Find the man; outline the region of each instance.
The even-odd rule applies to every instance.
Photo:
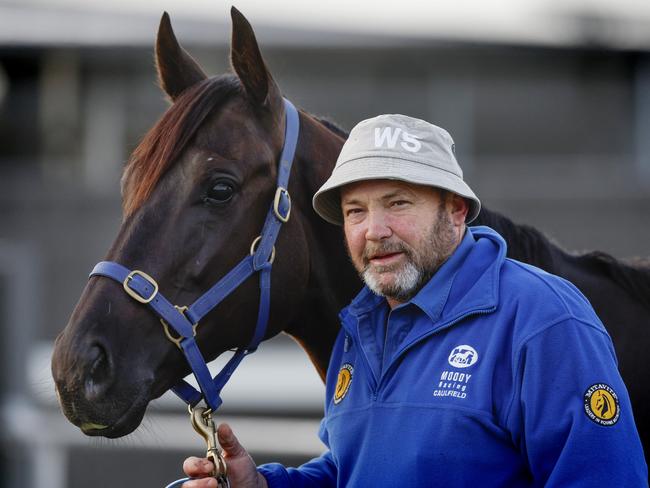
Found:
[[[479,214],[480,202],[463,180],[449,133],[422,120],[396,115],[384,115],[361,122],[352,131],[327,182],[314,196],[313,207],[326,221],[343,225],[350,258],[367,286],[341,314],[342,328],[333,350],[326,382],[326,406],[320,436],[330,450],[297,469],[274,464],[257,467],[226,424],[219,427],[219,437],[227,460],[231,486],[409,486],[416,487],[435,486],[647,486],[647,470],[626,389],[618,373],[612,341],[584,296],[568,281],[507,258],[505,241],[488,227],[465,227]],[[190,476],[205,476],[213,465],[197,458],[189,458],[183,467]],[[186,483],[186,488],[217,486],[214,480],[201,479]]]

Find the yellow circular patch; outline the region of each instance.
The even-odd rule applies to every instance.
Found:
[[[618,397],[614,391],[608,384],[598,383],[589,387],[584,394],[584,406],[585,412],[590,419],[596,423],[603,426],[612,426],[618,421],[620,414],[620,407]]]
[[[353,373],[354,369],[352,365],[346,362],[341,368],[338,374],[336,386],[333,400],[335,405],[341,402],[347,393],[350,387]]]

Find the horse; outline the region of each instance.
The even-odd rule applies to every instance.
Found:
[[[122,180],[123,222],[105,258],[148,273],[174,304],[191,303],[246,255],[258,234],[276,190],[277,160],[283,146],[286,111],[280,89],[263,59],[250,23],[233,7],[230,57],[233,72],[209,78],[176,39],[168,14],[163,14],[156,41],[156,60],[159,83],[172,104],[136,148],[124,170]],[[191,371],[181,352],[163,333],[159,318],[125,293],[120,283],[94,275],[87,283],[65,329],[57,337],[52,359],[52,372],[63,414],[87,435],[114,438],[129,434],[139,426],[149,402],[166,392]],[[346,253],[341,229],[321,220],[312,209],[311,197],[329,175],[348,134],[331,123],[300,110],[300,130],[288,190],[292,200],[291,215],[279,234],[275,247],[270,296],[269,324],[262,339],[268,339],[284,331],[304,348],[321,378],[325,377],[331,350],[340,327],[337,314],[362,287]],[[650,310],[650,268],[625,265],[601,253],[571,255],[528,226],[519,226],[500,214],[484,209],[477,223],[492,226],[506,238],[509,256],[541,267],[572,281],[589,297],[613,337],[629,389],[643,443],[650,447],[649,405],[646,381],[649,365],[646,356]],[[198,323],[195,337],[203,357],[210,360],[233,348],[246,348],[255,332],[258,294],[256,278],[249,278]]]

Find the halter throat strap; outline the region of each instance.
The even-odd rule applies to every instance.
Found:
[[[289,220],[291,208],[291,199],[287,189],[299,134],[299,115],[292,103],[284,99],[286,119],[284,144],[278,167],[277,185],[274,199],[266,216],[260,236],[251,245],[250,253],[189,307],[179,307],[171,303],[159,292],[157,283],[152,277],[139,270],[131,270],[116,262],[102,261],[95,266],[89,277],[100,276],[110,278],[122,284],[125,292],[135,300],[150,308],[160,318],[167,337],[179,347],[191,368],[199,387],[199,391],[183,379],[172,388],[173,392],[192,407],[202,400],[214,411],[221,405],[221,390],[244,357],[255,351],[267,331],[270,308],[271,272],[275,251],[274,246],[282,224]],[[200,320],[256,272],[259,276],[260,297],[257,321],[253,336],[246,348],[238,348],[222,370],[213,378],[195,340],[196,330]],[[170,328],[176,335],[171,335]]]

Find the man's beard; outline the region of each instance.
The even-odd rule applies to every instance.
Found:
[[[396,300],[402,303],[411,299],[431,278],[452,253],[456,244],[456,238],[453,225],[449,216],[442,207],[438,211],[437,220],[431,231],[419,244],[420,249],[415,249],[402,241],[381,243],[376,245],[368,243],[362,256],[363,268],[359,273],[364,282],[375,294]],[[401,251],[407,262],[383,266],[374,265],[370,263],[370,255],[396,253]],[[390,283],[382,283],[380,278],[383,273],[394,273],[394,280]]]

